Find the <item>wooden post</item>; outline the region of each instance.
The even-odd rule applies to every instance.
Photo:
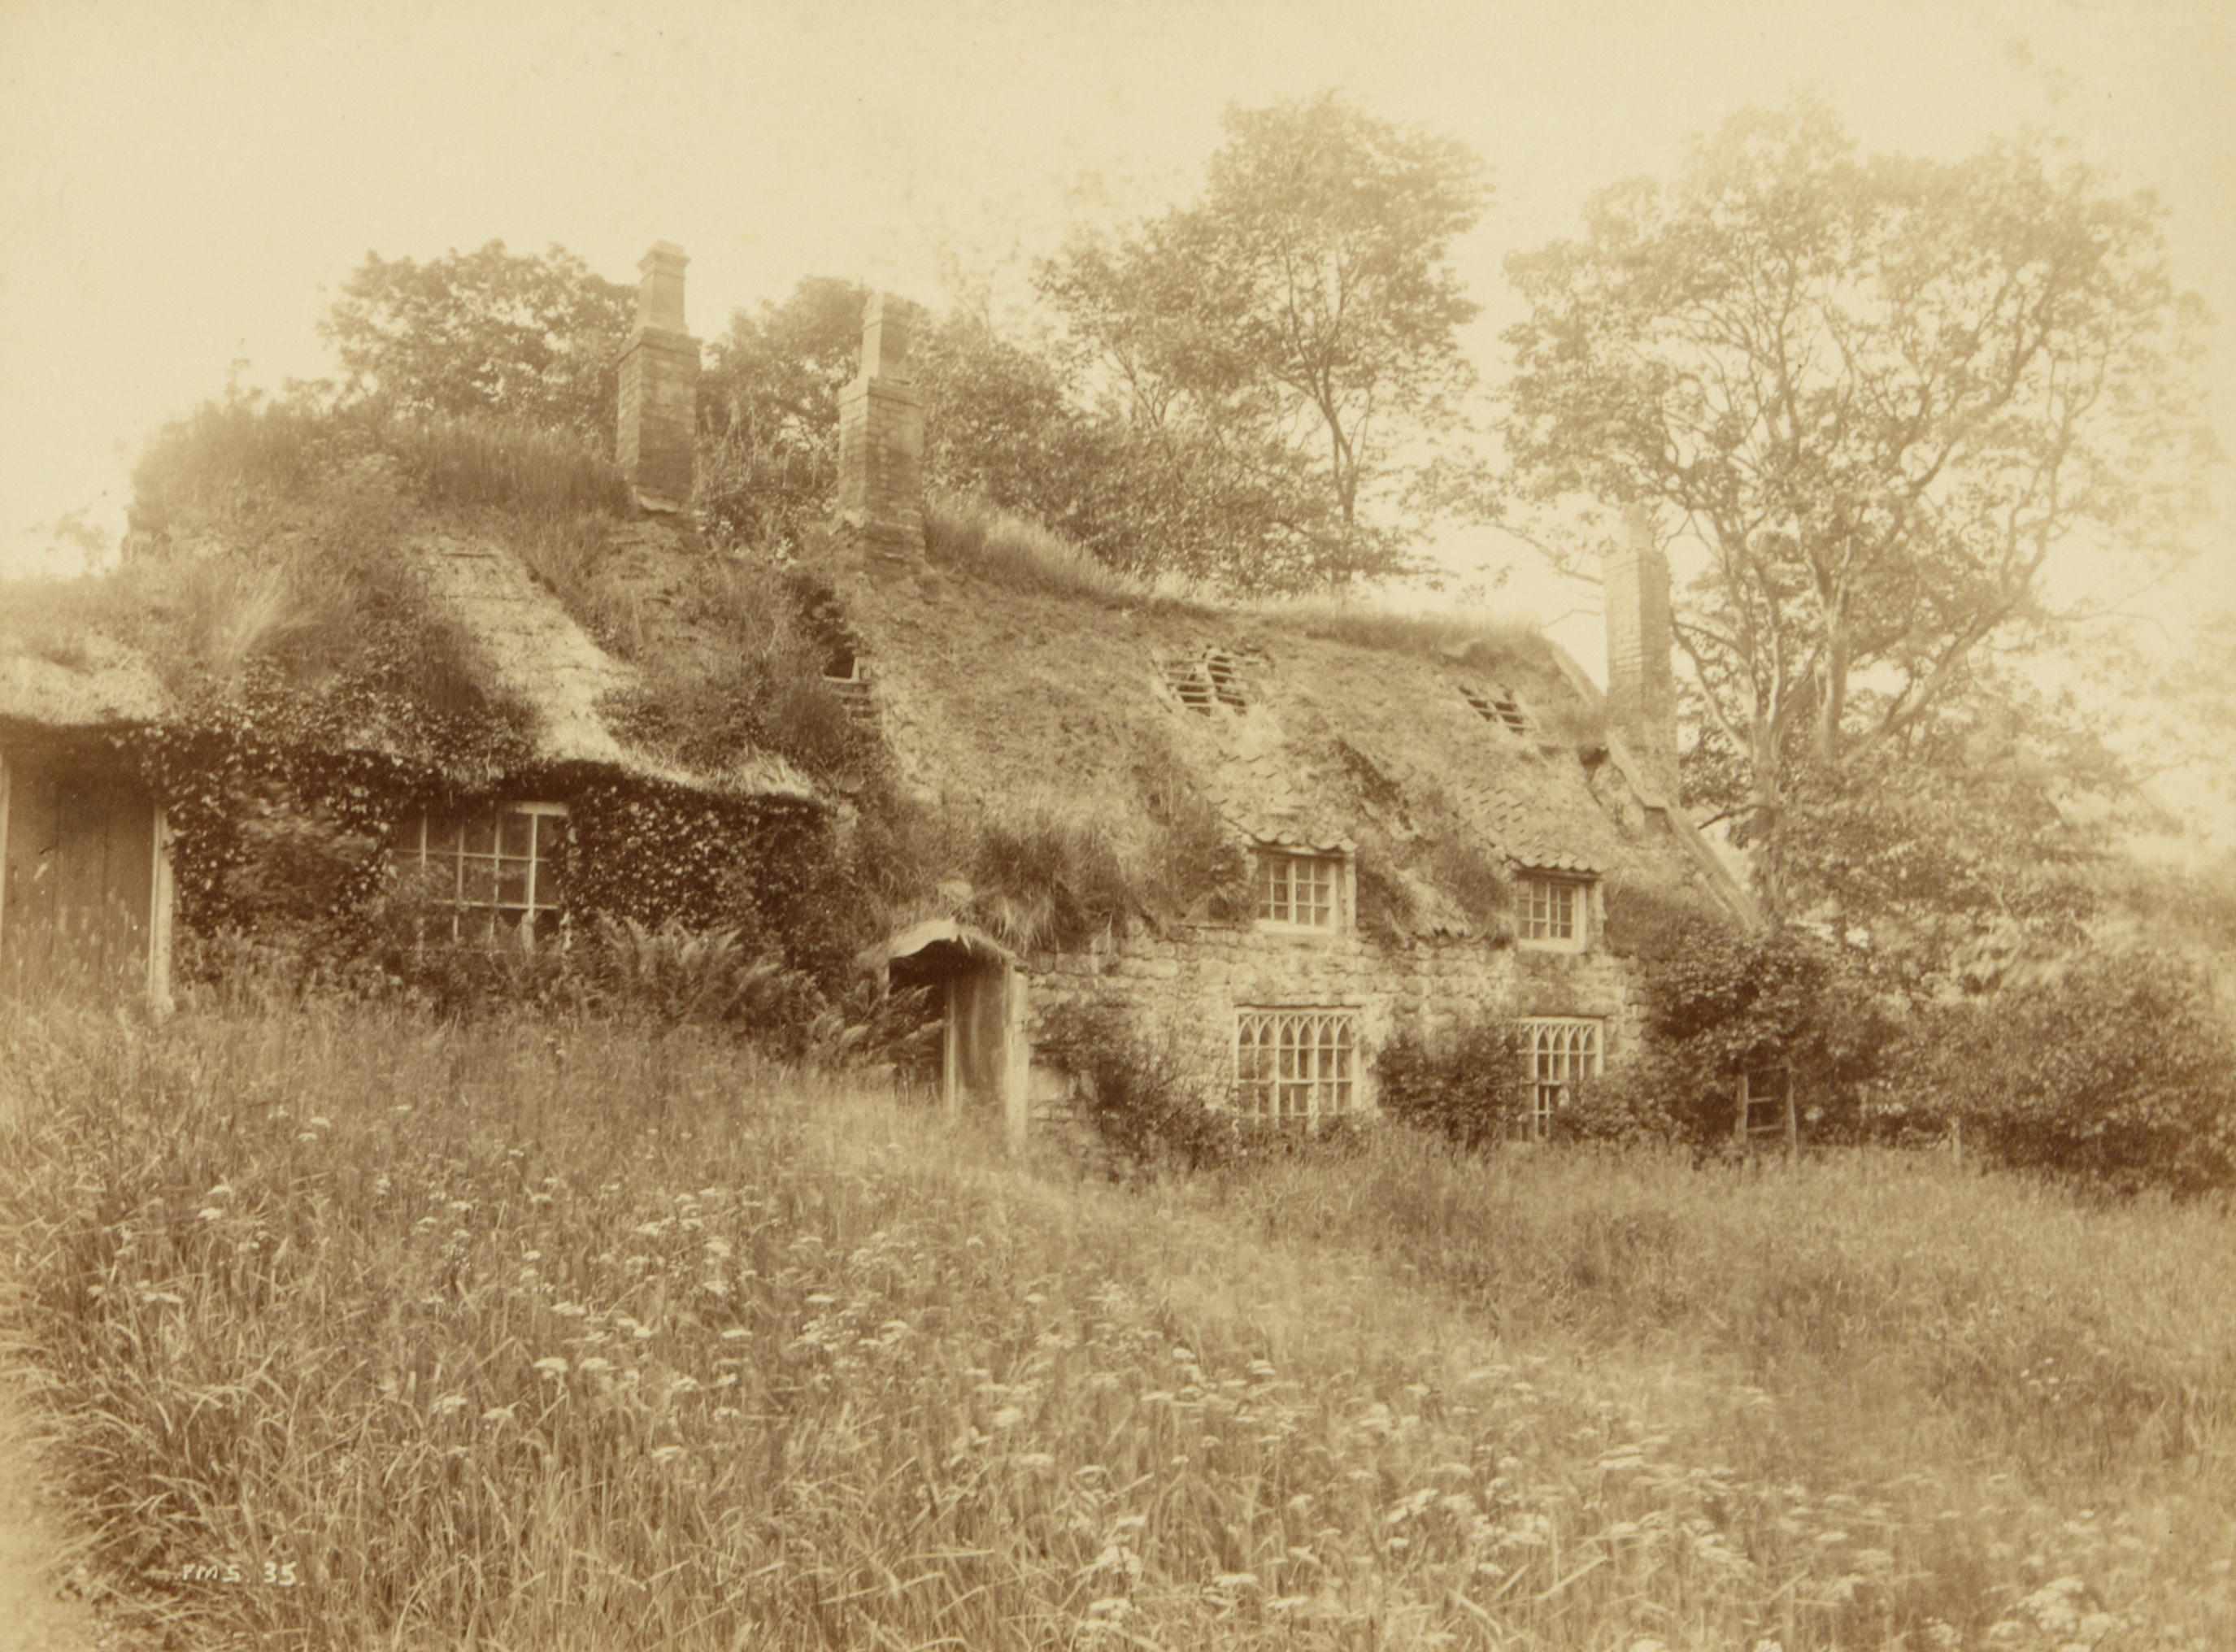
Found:
[[[1749,1088],[1747,1076],[1743,1072],[1737,1077],[1735,1089],[1736,1108],[1735,1138],[1743,1151],[1751,1152],[1749,1125]]]
[[[1785,1106],[1784,1122],[1787,1149],[1790,1158],[1798,1159],[1799,1149],[1798,1109],[1792,1071],[1790,1061],[1783,1069],[1785,1085]]]
[[[960,1057],[959,998],[957,977],[950,975],[944,983],[944,1015],[941,1096],[942,1107],[951,1122],[959,1114],[960,1102],[959,1066]]]

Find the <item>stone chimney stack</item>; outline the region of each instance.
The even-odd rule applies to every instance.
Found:
[[[686,510],[692,496],[697,381],[700,370],[700,345],[687,332],[684,313],[684,268],[688,261],[681,248],[668,241],[655,242],[641,260],[637,322],[620,363],[617,457],[644,508],[673,511]]]
[[[1678,796],[1674,678],[1671,654],[1674,640],[1670,572],[1667,558],[1656,542],[1650,518],[1641,506],[1626,508],[1624,543],[1607,553],[1603,568],[1608,656],[1607,704],[1610,727],[1644,768],[1647,783],[1661,790],[1663,801],[1674,807]]]
[[[921,306],[893,295],[877,293],[865,304],[860,372],[841,393],[838,509],[840,520],[859,536],[871,555],[904,559],[920,558],[924,550],[923,484],[924,404],[913,381],[912,355],[925,320]]]

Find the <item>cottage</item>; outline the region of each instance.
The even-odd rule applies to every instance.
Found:
[[[913,308],[888,296],[869,303],[860,372],[843,400],[839,518],[829,559],[858,648],[847,668],[901,773],[922,793],[997,823],[1049,806],[1121,825],[1155,808],[1155,791],[1180,787],[1207,801],[1241,864],[1245,886],[1173,922],[1014,953],[951,926],[900,936],[878,957],[901,979],[942,974],[949,984],[947,1081],[998,1109],[1014,1135],[1068,1110],[1063,1077],[1029,1060],[1035,1030],[1058,1005],[1115,1004],[1246,1113],[1279,1123],[1317,1122],[1373,1106],[1368,1051],[1401,1026],[1437,1033],[1472,1017],[1518,1021],[1531,1048],[1540,1129],[1576,1079],[1624,1055],[1641,1023],[1637,977],[1606,944],[1611,888],[1687,889],[1741,923],[1755,918],[1750,898],[1677,807],[1669,571],[1640,523],[1607,569],[1610,685],[1605,697],[1556,647],[1524,634],[1426,653],[1373,647],[1275,615],[1092,602],[990,586],[926,561],[920,471],[924,411],[908,371]],[[1487,914],[1482,884],[1503,885]]]
[[[1668,569],[1641,530],[1607,569],[1610,684],[1604,696],[1559,649],[1522,629],[1390,637],[1353,615],[1306,615],[1019,588],[931,553],[922,471],[925,404],[911,372],[920,313],[883,295],[866,306],[860,372],[842,397],[838,519],[794,571],[819,593],[812,659],[785,664],[870,751],[887,790],[983,845],[1092,841],[1157,880],[1086,924],[1052,922],[956,873],[903,893],[858,964],[882,982],[930,989],[944,1030],[937,1078],[947,1100],[996,1116],[1014,1139],[1069,1116],[1068,1079],[1036,1051],[1052,1020],[1083,1005],[1114,1008],[1245,1115],[1306,1125],[1373,1109],[1372,1051],[1394,1034],[1504,1019],[1526,1032],[1541,1130],[1578,1079],[1625,1058],[1641,1034],[1641,982],[1614,935],[1634,892],[1687,892],[1696,908],[1751,921],[1749,898],[1676,807]],[[368,846],[368,865],[423,874],[459,940],[550,944],[597,913],[707,922],[745,885],[792,884],[801,857],[838,856],[866,829],[871,789],[801,768],[733,731],[674,727],[681,714],[745,727],[703,589],[751,569],[708,551],[688,521],[698,347],[685,327],[682,253],[661,242],[642,262],[639,328],[622,360],[618,451],[628,496],[600,532],[607,590],[627,595],[627,642],[487,517],[402,512],[379,547],[463,653],[485,714],[510,707],[516,736],[445,752],[379,694],[302,714],[286,689],[258,740],[294,739],[322,754],[310,797]],[[13,782],[0,958],[30,959],[72,912],[115,904],[103,958],[131,949],[160,975],[170,882],[162,812],[143,782],[59,780],[87,722],[36,708],[23,687],[0,729]],[[187,926],[207,922],[233,819],[187,830]],[[42,885],[25,842],[93,844],[96,813],[105,856]],[[646,681],[694,660],[694,695],[648,695]],[[771,924],[827,922],[812,902]],[[174,716],[148,694],[131,716]],[[202,554],[176,534],[163,556]],[[368,531],[354,503],[340,532]]]

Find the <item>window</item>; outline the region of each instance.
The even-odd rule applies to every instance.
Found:
[[[1246,708],[1246,701],[1237,661],[1232,655],[1221,649],[1211,649],[1205,655],[1203,668],[1217,701],[1239,710]]]
[[[1356,1011],[1347,1010],[1305,1009],[1298,1010],[1244,1010],[1238,1013],[1235,1063],[1235,1104],[1240,1111],[1258,1120],[1280,1125],[1305,1125],[1351,1112],[1354,1103],[1356,1059]]]
[[[431,899],[452,909],[452,939],[486,945],[515,937],[528,944],[556,936],[562,914],[559,846],[565,822],[564,807],[548,804],[504,804],[480,807],[463,814],[443,818],[422,815],[416,847],[418,862],[431,879]]]
[[[1208,717],[1216,704],[1243,711],[1248,704],[1239,658],[1229,651],[1212,648],[1199,658],[1164,657],[1157,662],[1166,683],[1186,708]]]
[[[1519,881],[1517,898],[1518,937],[1523,944],[1547,950],[1582,951],[1585,946],[1588,926],[1589,885],[1583,880],[1525,872]]]
[[[1601,1023],[1595,1019],[1565,1018],[1529,1018],[1521,1023],[1532,1084],[1530,1105],[1527,1117],[1519,1122],[1518,1134],[1542,1140],[1548,1133],[1554,1112],[1569,1103],[1577,1081],[1601,1071]]]
[[[1483,719],[1501,725],[1517,736],[1526,734],[1529,729],[1529,720],[1516,696],[1504,688],[1494,688],[1488,690],[1467,684],[1461,684],[1460,692],[1469,705]]]
[[[858,722],[868,720],[874,713],[870,680],[858,655],[850,648],[842,648],[834,652],[825,661],[822,675],[823,683],[837,695],[850,717]]]
[[[1295,928],[1332,930],[1341,928],[1341,859],[1262,850],[1257,853],[1255,865],[1258,922],[1262,925]]]

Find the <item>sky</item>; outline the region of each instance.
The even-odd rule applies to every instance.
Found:
[[[1865,148],[1953,159],[2031,127],[2167,204],[2176,273],[2219,316],[2211,359],[2222,443],[2236,453],[2236,10],[2223,0],[1887,0],[1859,5],[1589,0],[1555,4],[1075,0],[823,0],[811,5],[364,0],[0,0],[0,574],[59,566],[41,526],[75,510],[112,535],[122,523],[131,458],[155,428],[224,389],[230,373],[266,388],[333,371],[316,321],[367,252],[426,259],[498,238],[519,252],[562,244],[616,280],[660,238],[687,249],[689,324],[711,339],[732,308],[782,298],[802,275],[832,273],[942,303],[957,270],[1010,293],[1073,225],[1108,224],[1187,198],[1220,138],[1220,112],[1336,89],[1377,114],[1457,136],[1488,161],[1497,194],[1458,263],[1483,312],[1466,341],[1488,379],[1499,376],[1498,332],[1519,315],[1502,260],[1578,229],[1588,195],[1619,178],[1675,172],[1690,141],[1739,108],[1819,96]],[[1526,550],[1486,529],[1443,548],[1462,569],[1514,566],[1495,602],[1541,618],[1585,661],[1599,653],[1595,591],[1554,579]],[[2226,484],[2199,565],[2154,598],[2172,617],[2236,601]]]

